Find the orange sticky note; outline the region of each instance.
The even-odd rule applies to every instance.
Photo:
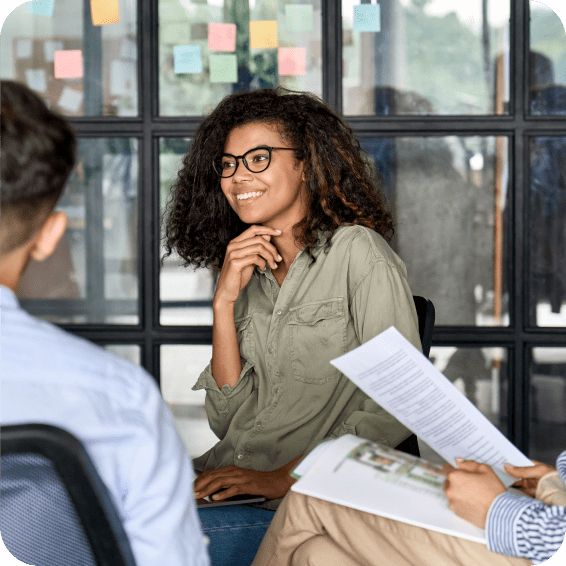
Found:
[[[91,10],[92,22],[94,26],[98,26],[112,24],[120,22],[120,17],[118,0],[91,0]]]
[[[64,50],[62,51],[55,51],[54,56],[54,74],[56,79],[77,78],[83,78],[82,50]]]
[[[221,51],[234,52],[236,49],[236,24],[225,24],[211,23],[209,24],[208,39],[208,49],[212,51]]]
[[[257,48],[261,49],[266,48],[278,48],[278,30],[277,21],[250,21],[250,48]]]
[[[282,48],[278,50],[278,75],[302,75],[306,74],[306,49],[302,48]]]

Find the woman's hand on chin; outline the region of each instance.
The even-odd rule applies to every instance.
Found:
[[[270,241],[272,236],[277,236],[282,232],[269,227],[258,225],[252,225],[228,244],[225,257],[219,278],[214,299],[214,303],[219,306],[236,302],[240,291],[248,284],[256,264],[264,271],[268,263],[272,269],[277,269],[277,262],[283,260],[274,245]]]
[[[260,495],[270,499],[275,499],[283,497],[295,481],[289,473],[293,466],[288,464],[277,470],[270,472],[263,472],[242,468],[232,465],[218,469],[204,472],[194,482],[195,498],[203,498],[219,491],[211,499],[220,501],[239,494]]]

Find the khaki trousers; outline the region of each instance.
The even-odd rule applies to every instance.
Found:
[[[283,500],[262,542],[252,566],[459,566],[531,566],[532,562],[528,559],[508,557],[489,551],[485,545],[446,535],[331,503],[290,491]]]

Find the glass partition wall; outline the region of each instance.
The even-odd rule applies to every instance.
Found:
[[[159,383],[191,455],[198,455],[214,442],[204,415],[202,393],[190,389],[209,359],[215,272],[185,268],[174,255],[163,260],[161,215],[177,171],[201,118],[230,92],[279,86],[316,93],[340,110],[357,133],[392,208],[397,228],[391,245],[406,263],[411,290],[434,301],[437,315],[430,361],[506,435],[532,457],[550,462],[564,446],[566,383],[566,159],[566,34],[558,16],[542,3],[526,0],[468,0],[456,3],[439,0],[118,0],[91,4],[90,0],[56,0],[52,3],[22,4],[6,20],[0,38],[0,77],[25,82],[73,122],[80,138],[78,163],[58,206],[70,216],[66,236],[49,262],[32,265],[18,292],[24,308],[147,368]]]

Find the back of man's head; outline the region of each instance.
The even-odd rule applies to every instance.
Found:
[[[0,82],[1,120],[1,181],[0,254],[7,254],[27,243],[41,227],[53,209],[75,164],[76,140],[72,127],[63,117],[49,110],[43,101],[28,88],[18,83],[4,80]]]

